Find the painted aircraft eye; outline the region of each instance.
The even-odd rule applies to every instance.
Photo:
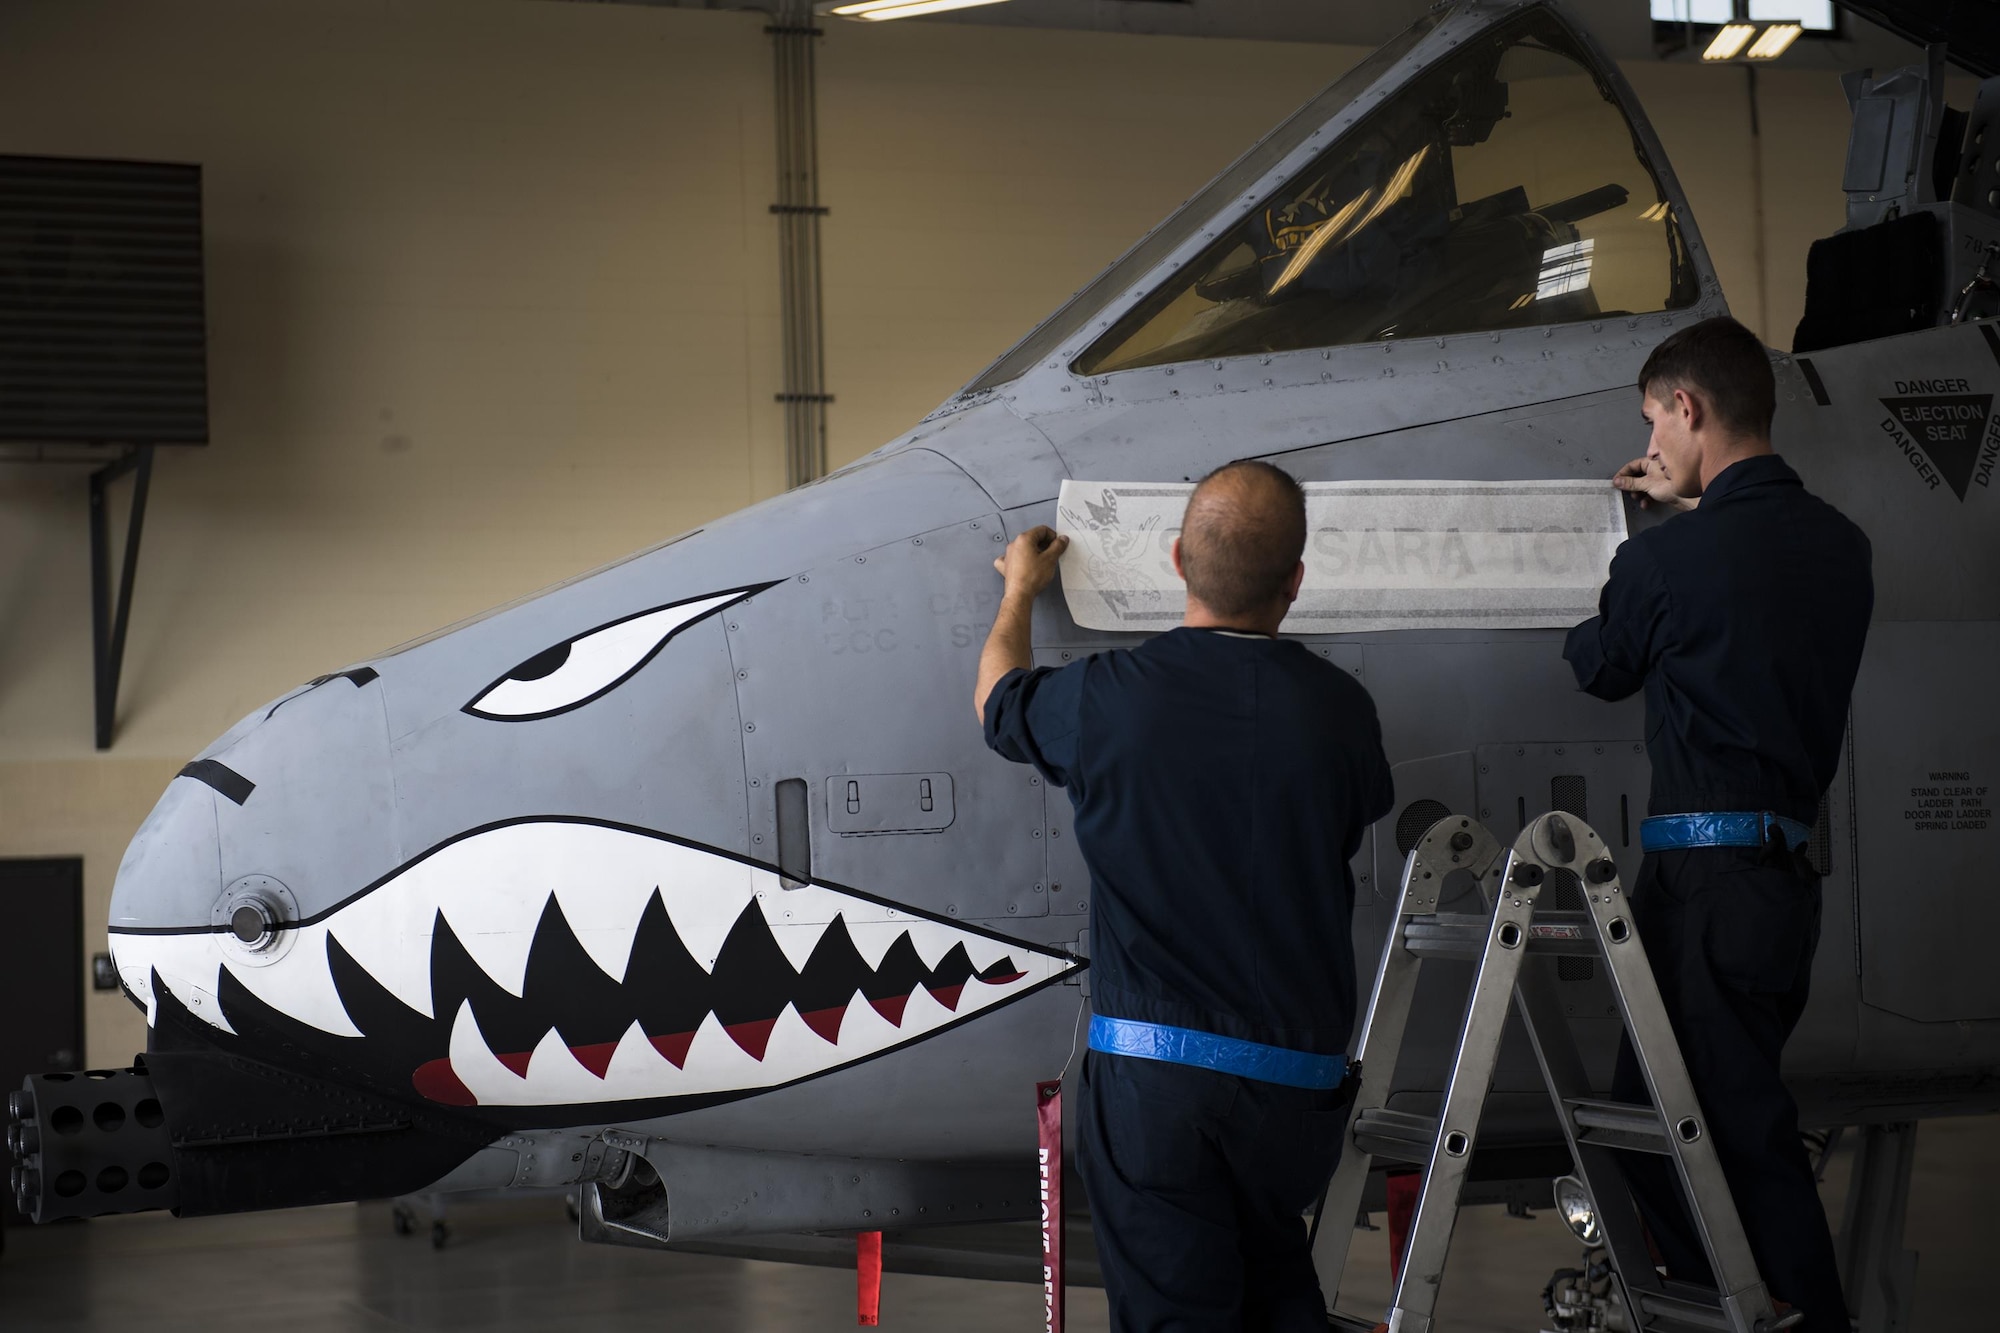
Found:
[[[523,721],[544,718],[574,709],[597,699],[632,676],[680,631],[717,611],[752,595],[766,585],[726,592],[640,612],[555,645],[521,662],[464,706],[464,712],[493,721]]]

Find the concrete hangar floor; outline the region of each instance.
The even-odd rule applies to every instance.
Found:
[[[77,1333],[144,1328],[150,1333],[441,1333],[445,1330],[715,1330],[719,1333],[801,1333],[854,1327],[855,1281],[846,1270],[580,1245],[560,1199],[540,1198],[455,1206],[446,1247],[434,1250],[423,1234],[397,1236],[386,1202],[179,1221],[159,1213],[9,1231],[0,1261],[0,1329],[10,1333]],[[1920,1134],[1905,1243],[1921,1253],[1912,1333],[1993,1327],[1990,1276],[1994,1205],[1981,1184],[2000,1177],[2000,1116],[1926,1122]],[[1439,1309],[1440,1325],[1453,1333],[1529,1333],[1544,1328],[1538,1290],[1547,1273],[1576,1261],[1579,1249],[1550,1211],[1522,1221],[1488,1206],[1461,1215]],[[881,1326],[888,1329],[1018,1333],[1040,1327],[1040,1291],[1032,1285],[891,1274],[883,1280]],[[1357,1238],[1345,1307],[1357,1312],[1386,1305],[1389,1286],[1385,1232]],[[1069,1325],[1082,1333],[1109,1327],[1101,1290],[1071,1288]],[[1851,1157],[1844,1149],[1831,1160],[1821,1192],[1837,1230]],[[1072,1245],[1088,1254],[1087,1227],[1073,1220]]]

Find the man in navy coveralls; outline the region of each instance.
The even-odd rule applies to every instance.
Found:
[[[1855,525],[1809,492],[1769,443],[1776,394],[1767,351],[1743,325],[1718,317],[1673,334],[1652,353],[1638,380],[1651,437],[1646,457],[1629,462],[1614,481],[1642,503],[1686,512],[1627,540],[1614,559],[1598,615],[1570,631],[1564,652],[1584,690],[1611,701],[1645,690],[1652,786],[1632,909],[1762,1278],[1774,1298],[1803,1309],[1808,1333],[1849,1333],[1828,1225],[1799,1134],[1797,1107],[1779,1077],[1781,1050],[1804,1010],[1820,921],[1820,879],[1803,851],[1836,767],[1873,601],[1870,543]],[[1713,1279],[1665,1158],[1627,1156],[1642,1210],[1669,1275],[1701,1283]],[[1613,1092],[1624,1101],[1649,1100],[1628,1042],[1620,1057]]]
[[[1301,586],[1306,528],[1303,493],[1294,478],[1264,463],[1238,462],[1209,475],[1191,496],[1172,560],[1189,587],[1184,625],[1127,650],[1106,651],[1056,670],[1030,664],[1030,605],[1052,578],[1066,541],[1042,526],[1017,536],[997,564],[1007,587],[981,662],[975,698],[990,746],[1008,759],[1030,763],[1072,798],[1078,844],[1091,872],[1092,1031],[1081,1086],[1079,1168],[1089,1198],[1114,1329],[1122,1333],[1326,1330],[1326,1315],[1301,1215],[1321,1194],[1338,1157],[1350,1094],[1343,1060],[1357,1003],[1350,928],[1355,887],[1349,869],[1366,827],[1391,809],[1391,781],[1373,701],[1353,677],[1276,631]]]

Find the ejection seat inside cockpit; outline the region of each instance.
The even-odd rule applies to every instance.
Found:
[[[1084,376],[1154,365],[1395,339],[1554,324],[1682,308],[1697,300],[1697,282],[1672,212],[1609,88],[1572,35],[1546,11],[1533,11],[1486,31],[1390,97],[1262,208],[1217,239],[1183,274],[1134,307],[1074,365]]]
[[[1876,78],[1871,70],[1851,73],[1842,78],[1854,120],[1841,184],[1847,199],[1846,227],[1810,247],[1805,311],[1794,335],[1793,352],[1807,352],[2000,314],[2000,77],[1983,81],[1970,113],[1944,103],[1944,49],[1933,46],[1925,64],[1905,67]]]

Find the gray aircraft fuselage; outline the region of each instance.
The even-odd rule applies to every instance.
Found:
[[[1089,882],[1064,793],[987,751],[967,705],[1000,587],[990,563],[1010,534],[1050,522],[1065,478],[1180,483],[1236,457],[1270,458],[1306,481],[1603,478],[1645,446],[1634,379],[1649,350],[1672,331],[1728,311],[1707,250],[1659,145],[1615,67],[1557,10],[1655,176],[1618,182],[1677,224],[1679,276],[1667,307],[1441,332],[1407,329],[1080,372],[1089,349],[1330,148],[1371,132],[1396,91],[1537,6],[1510,0],[1435,15],[1313,101],[983,376],[902,437],[825,479],[289,694],[236,724],[170,785],[120,867],[109,923],[121,978],[152,1023],[148,1066],[176,1144],[177,1207],[199,1213],[439,1188],[554,1185],[628,1175],[642,1157],[676,1200],[673,1237],[883,1225],[882,1200],[916,1200],[930,1221],[1022,1214],[1033,1201],[983,1169],[1032,1157],[1031,1085],[1066,1068],[1088,1000]],[[1991,482],[2000,443],[2000,341],[1986,323],[1943,327],[1777,360],[1779,452],[1872,539],[1878,600],[1845,757],[1820,821],[1825,913],[1809,1011],[1786,1056],[1808,1123],[1903,1120],[2000,1106],[2000,974],[1987,963],[2000,905],[1981,891],[2000,747],[1985,668],[2000,656],[2000,532]],[[1365,683],[1379,707],[1398,800],[1357,858],[1353,950],[1364,977],[1378,959],[1406,846],[1444,812],[1475,814],[1502,836],[1555,805],[1602,831],[1629,884],[1649,788],[1642,701],[1608,705],[1579,693],[1560,654],[1561,630],[1413,629],[1304,639]],[[1560,1144],[1531,1056],[1515,1034],[1490,1099],[1487,1144]],[[1460,1017],[1460,990],[1421,998],[1395,1107],[1435,1103]],[[1057,665],[1140,637],[1078,628],[1054,589],[1034,609],[1035,660]],[[1619,1024],[1603,978],[1565,977],[1591,1058],[1607,1071]],[[1375,212],[1428,189],[1418,153]],[[1553,213],[1533,226],[1574,236]]]

